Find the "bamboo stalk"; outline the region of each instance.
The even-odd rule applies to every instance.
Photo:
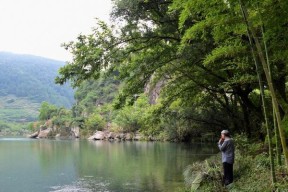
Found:
[[[245,19],[247,27],[251,33],[253,39],[255,43],[257,52],[263,68],[271,95],[276,115],[277,122],[281,144],[283,149],[283,153],[285,158],[286,169],[288,169],[288,155],[287,148],[284,131],[281,123],[281,119],[279,107],[276,95],[271,76],[269,72],[268,66],[265,59],[260,43],[252,26],[250,22],[248,21],[247,12],[242,2],[242,0],[239,0],[240,5],[242,10],[244,19]]]
[[[275,133],[276,145],[276,154],[277,164],[280,165],[282,164],[281,159],[281,153],[279,139],[279,131],[277,126],[277,122],[275,110],[274,104],[273,107],[273,121]],[[262,33],[264,46],[266,58],[267,63],[270,76],[272,77],[270,65],[269,55],[268,52],[266,40],[264,30],[263,24],[261,27],[261,31]],[[261,15],[260,14],[261,22],[262,23],[263,23]],[[271,102],[273,103],[273,101]]]
[[[279,141],[279,129],[278,131],[276,116],[274,106],[273,109],[273,120],[275,132],[276,146],[276,154],[277,164],[281,166],[282,165],[281,156],[281,147]]]
[[[252,40],[250,32],[248,28],[247,29],[247,33],[249,41],[250,48],[251,48],[252,57],[254,61],[255,66],[258,80],[261,98],[263,110],[263,113],[265,121],[265,126],[267,134],[268,139],[269,153],[270,167],[272,184],[274,187],[274,185],[276,181],[275,170],[275,166],[273,156],[272,142],[271,137],[271,132],[269,128],[269,122],[267,114],[267,105],[265,99],[265,95],[262,77],[261,74],[261,70],[258,62],[256,58],[256,52],[254,47],[252,43]]]

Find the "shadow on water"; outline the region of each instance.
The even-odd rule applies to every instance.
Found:
[[[61,140],[35,140],[16,138],[0,138],[0,168],[1,172],[0,177],[0,184],[5,191],[19,191],[18,187],[23,191],[116,191],[138,192],[147,191],[174,191],[178,188],[184,186],[182,171],[190,164],[196,161],[202,160],[208,157],[212,154],[218,152],[213,144],[183,144],[155,142],[120,142]]]

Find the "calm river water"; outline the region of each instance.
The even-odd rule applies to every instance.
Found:
[[[0,192],[7,192],[95,192],[155,192],[159,191],[168,192],[172,192],[184,186],[184,180],[182,173],[186,166],[196,161],[205,159],[212,153],[216,153],[217,149],[213,145],[164,143],[158,142],[115,142],[68,140],[34,140],[23,138],[0,138]]]

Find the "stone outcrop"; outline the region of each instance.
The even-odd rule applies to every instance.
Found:
[[[107,138],[107,139],[111,140],[115,139],[116,135],[117,134],[113,132],[109,132]]]
[[[27,136],[30,138],[35,138],[39,139],[44,138],[54,138],[52,137],[59,139],[72,139],[79,138],[80,136],[80,129],[78,126],[68,127],[63,127],[59,128],[51,125],[47,126],[47,121],[45,124],[40,126],[38,131],[30,135]]]
[[[160,92],[162,88],[165,84],[165,80],[164,79],[160,80],[156,83],[154,81],[154,76],[152,76],[149,81],[145,86],[144,91],[145,94],[148,94],[149,98],[149,103],[152,104],[156,104],[157,102],[158,97],[159,99],[160,93]]]
[[[120,135],[121,134],[117,133],[114,138],[114,139],[121,140]]]
[[[125,136],[125,140],[129,141],[133,140],[133,137],[131,133],[126,133]]]
[[[142,138],[140,134],[138,133],[136,133],[133,139],[137,141],[141,140]]]
[[[106,137],[104,132],[102,131],[97,131],[95,134],[88,138],[90,140],[104,140]]]
[[[49,128],[42,130],[43,129],[40,130],[38,135],[37,138],[48,138],[49,134],[52,130],[51,128]]]
[[[79,138],[80,136],[80,128],[76,126],[71,128],[68,127],[59,129],[58,131],[55,127],[48,128],[47,129],[45,125],[41,125],[43,126],[40,126],[40,130],[30,135],[27,136],[30,138],[40,138],[38,139],[53,137],[59,139],[72,139]],[[93,135],[88,138],[88,140],[105,140],[114,141],[112,140],[119,141],[133,141],[133,140],[137,141],[142,140],[144,139],[142,135],[139,132],[135,133],[130,132],[126,133],[120,132],[110,132],[106,130],[107,131],[96,131]],[[149,137],[148,140],[152,140],[155,138]]]
[[[124,133],[120,133],[119,136],[120,141],[121,140],[125,140],[125,134]]]
[[[71,130],[72,135],[76,138],[79,138],[80,136],[80,128],[78,127],[72,127]]]
[[[136,133],[135,135],[132,133],[118,133],[114,132],[100,131],[96,131],[92,136],[87,139],[90,140],[108,140],[112,141],[114,140],[123,141],[142,140],[143,138],[140,133]]]
[[[39,131],[36,132],[30,135],[27,136],[30,138],[37,138],[39,134]]]

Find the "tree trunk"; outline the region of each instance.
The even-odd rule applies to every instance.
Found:
[[[244,126],[244,130],[248,138],[251,138],[251,131],[250,118],[249,120],[250,115],[248,107],[241,101],[240,104],[242,109],[244,124],[243,124]]]

